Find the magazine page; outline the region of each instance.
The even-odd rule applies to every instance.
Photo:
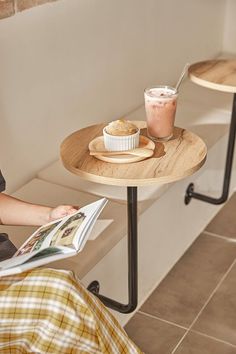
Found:
[[[76,234],[74,239],[75,245],[77,252],[82,251],[83,248],[90,235],[96,221],[106,204],[108,200],[104,198],[105,199],[100,200],[97,202],[95,202],[99,207],[95,209],[93,215],[88,222],[87,222],[81,235]],[[86,206],[84,211],[86,214],[87,210],[87,208]]]
[[[79,209],[79,211],[63,220],[63,222],[48,236],[46,241],[48,247],[72,247],[78,251],[86,234],[86,239],[88,239],[91,230],[99,215],[107,202],[106,197]]]
[[[58,247],[62,246],[67,247],[71,247],[75,248],[74,243],[74,239],[77,232],[79,238],[82,233],[85,226],[89,221],[90,216],[91,218],[91,214],[85,214],[82,207],[78,212],[66,218],[64,222],[60,224],[58,228],[54,230],[52,237],[48,238],[47,242],[49,242],[48,246],[51,247]]]
[[[84,221],[81,225],[81,228],[78,233],[78,230],[74,230],[74,234],[73,243],[74,246],[77,251],[81,251],[89,237],[92,229],[98,217],[107,203],[109,201],[105,198],[103,198],[82,208],[79,210],[88,218],[86,224]]]
[[[2,270],[5,269],[13,268],[17,266],[21,266],[21,265],[31,261],[33,259],[37,260],[45,258],[47,258],[47,262],[49,262],[53,256],[64,255],[68,253],[69,254],[75,253],[75,251],[70,248],[62,247],[49,247],[51,248],[39,249],[39,250],[17,256],[0,262],[0,277],[2,274]]]
[[[53,233],[57,228],[63,219],[59,219],[59,220],[54,221],[42,226],[35,231],[24,243],[17,251],[14,255],[13,257],[19,256],[25,254],[34,252],[47,247],[48,246],[48,242],[47,238],[49,238],[50,233]]]
[[[40,252],[45,247],[44,243],[49,234],[55,230],[56,229],[63,219],[59,219],[55,221],[54,221],[42,226],[35,231],[23,244],[17,251],[12,258],[0,262],[0,269],[2,269],[15,266],[21,264],[25,262],[36,254]]]
[[[72,249],[68,248],[64,248],[63,253],[62,253],[60,249],[56,248],[46,248],[46,249],[36,252],[36,253],[32,258],[32,253],[27,255],[19,256],[19,257],[23,257],[27,258],[23,263],[23,261],[19,264],[17,264],[2,268],[0,268],[0,277],[15,274],[40,266],[44,265],[51,262],[70,257],[74,255],[76,255],[76,251]],[[17,260],[17,256],[14,260]]]

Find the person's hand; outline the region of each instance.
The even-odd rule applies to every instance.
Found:
[[[52,221],[56,220],[61,218],[72,214],[76,212],[79,208],[77,207],[72,206],[68,205],[61,205],[51,209],[49,213],[49,222]]]

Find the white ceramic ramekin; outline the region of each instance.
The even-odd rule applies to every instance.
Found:
[[[137,127],[138,131],[136,133],[129,135],[122,136],[118,136],[112,135],[107,133],[105,127],[103,130],[104,142],[105,148],[109,151],[119,151],[130,150],[138,147],[139,145],[139,141],[140,131]]]

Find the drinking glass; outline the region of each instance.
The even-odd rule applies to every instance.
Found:
[[[154,141],[168,141],[173,135],[174,125],[176,110],[178,93],[175,88],[168,86],[154,86],[156,87],[146,88],[144,92],[145,104],[146,115],[147,123],[147,132],[149,137]]]

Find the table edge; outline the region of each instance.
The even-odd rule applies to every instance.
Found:
[[[188,170],[186,170],[184,174],[166,177],[166,176],[156,178],[136,179],[116,179],[109,177],[98,176],[90,173],[81,171],[77,169],[67,165],[61,157],[62,164],[68,171],[78,176],[87,181],[105,185],[122,186],[126,187],[131,186],[146,186],[172,183],[190,176],[199,170],[204,164],[206,160],[207,156],[207,149],[205,144],[205,154],[202,160],[196,165]]]
[[[194,83],[200,86],[210,89],[222,92],[231,93],[233,94],[236,93],[236,87],[228,85],[218,84],[200,78],[189,72],[189,74],[188,75],[190,80]]]

